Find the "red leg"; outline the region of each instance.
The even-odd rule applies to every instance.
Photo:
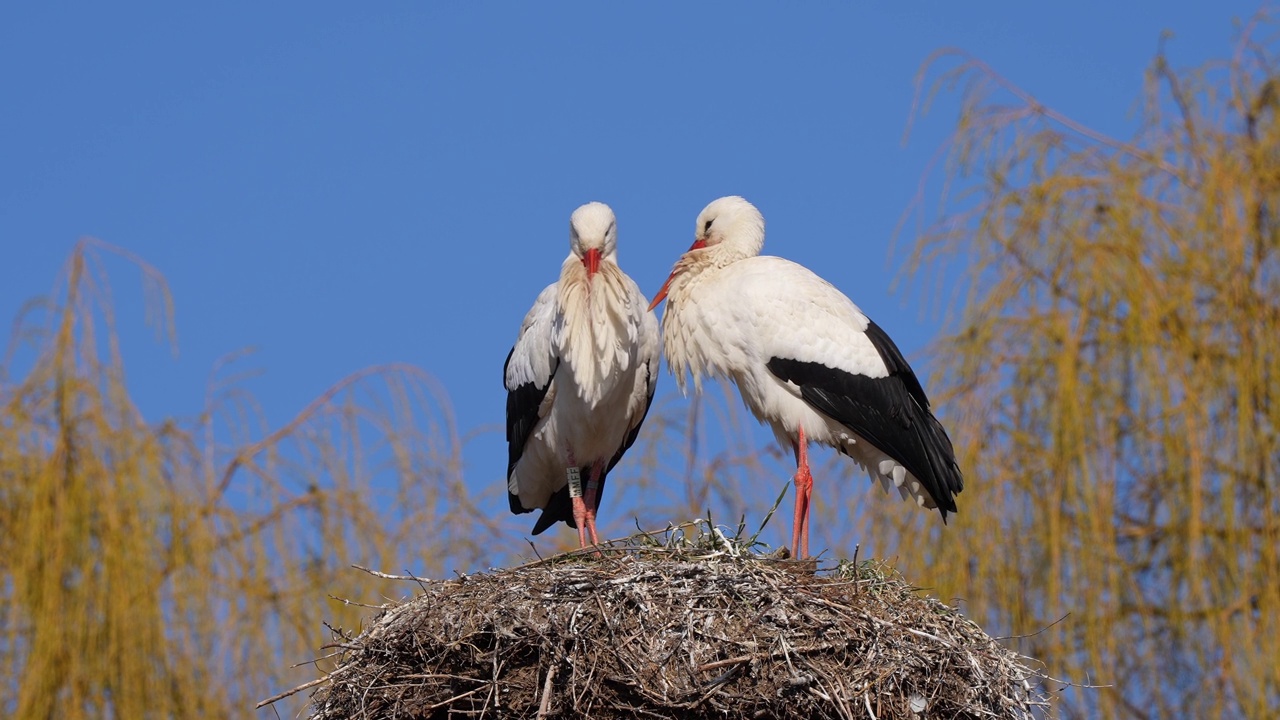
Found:
[[[587,506],[582,496],[581,485],[581,468],[577,467],[572,449],[566,448],[566,454],[569,466],[566,471],[571,497],[572,512],[579,538],[580,547],[587,547]]]
[[[794,481],[796,488],[796,498],[793,529],[792,547],[797,559],[808,558],[809,513],[812,488],[813,482],[807,458],[807,442],[802,426],[798,430],[798,438],[794,447],[797,465]]]
[[[599,480],[605,472],[605,466],[603,461],[598,461],[591,466],[590,476],[586,481],[584,496],[586,513],[587,532],[592,544],[599,544],[595,521],[596,514],[600,500],[600,485]]]
[[[581,547],[587,547],[587,508],[582,495],[571,495],[572,511]],[[571,468],[569,472],[576,472],[579,468]]]
[[[585,504],[582,497],[573,497],[571,501],[573,508],[573,515],[577,529],[580,543],[580,547],[587,547],[586,532],[586,513]]]

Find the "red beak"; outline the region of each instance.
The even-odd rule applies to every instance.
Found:
[[[675,270],[673,270],[658,292],[654,297],[648,309],[651,311],[657,307],[666,298],[669,288],[669,286],[675,274]],[[700,238],[694,241],[694,242],[686,253],[706,247],[706,242],[704,238]]]
[[[595,275],[598,271],[600,263],[600,250],[597,248],[593,248],[586,251],[582,261],[588,273],[589,278]]]

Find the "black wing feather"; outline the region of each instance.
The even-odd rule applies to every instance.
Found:
[[[940,422],[933,416],[921,385],[896,346],[878,326],[870,322],[866,331],[889,370],[889,377],[873,378],[831,368],[821,364],[784,358],[772,358],[766,365],[774,375],[799,386],[802,398],[815,408],[848,428],[905,467],[920,482],[938,507],[945,522],[948,512],[957,512],[954,496],[963,490],[963,482],[951,442]]]
[[[506,437],[509,449],[509,457],[507,479],[511,475],[539,418],[538,411],[546,395],[559,364],[560,359],[556,358],[546,383],[540,387],[535,383],[525,383],[508,392],[506,410]],[[508,492],[511,512],[517,514],[530,512],[535,508],[524,508],[520,502],[517,494]],[[505,386],[507,369],[514,352],[514,346],[509,353],[503,367],[503,377]]]
[[[865,331],[890,372],[890,378],[898,378],[903,384],[911,398],[915,401],[911,415],[925,449],[929,467],[939,492],[935,494],[930,486],[925,486],[939,507],[945,523],[947,511],[957,512],[954,496],[963,490],[963,478],[955,457],[953,446],[944,428],[932,413],[930,403],[919,380],[894,342],[875,322],[868,318],[868,325]],[[919,480],[920,475],[912,471]]]
[[[572,512],[572,505],[568,485],[550,495],[532,531],[532,535],[538,535],[561,520],[573,528],[577,527]]]
[[[890,375],[900,378],[909,393],[924,410],[928,411],[931,406],[921,384],[899,349],[889,336],[873,321],[868,318],[868,325],[864,332],[872,342],[886,366]]]

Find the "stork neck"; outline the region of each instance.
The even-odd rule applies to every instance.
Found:
[[[726,242],[697,251],[686,253],[676,267],[682,274],[697,275],[704,272],[716,270],[738,261],[757,255],[759,250],[733,243]]]

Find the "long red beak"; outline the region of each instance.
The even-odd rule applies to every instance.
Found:
[[[598,271],[600,263],[600,250],[597,248],[593,248],[586,251],[582,261],[588,273],[589,278],[595,275]]]
[[[675,274],[675,270],[673,270],[658,292],[654,297],[648,309],[652,311],[666,298],[670,284]],[[706,242],[704,238],[698,238],[691,246],[687,252],[691,252],[706,247]]]

